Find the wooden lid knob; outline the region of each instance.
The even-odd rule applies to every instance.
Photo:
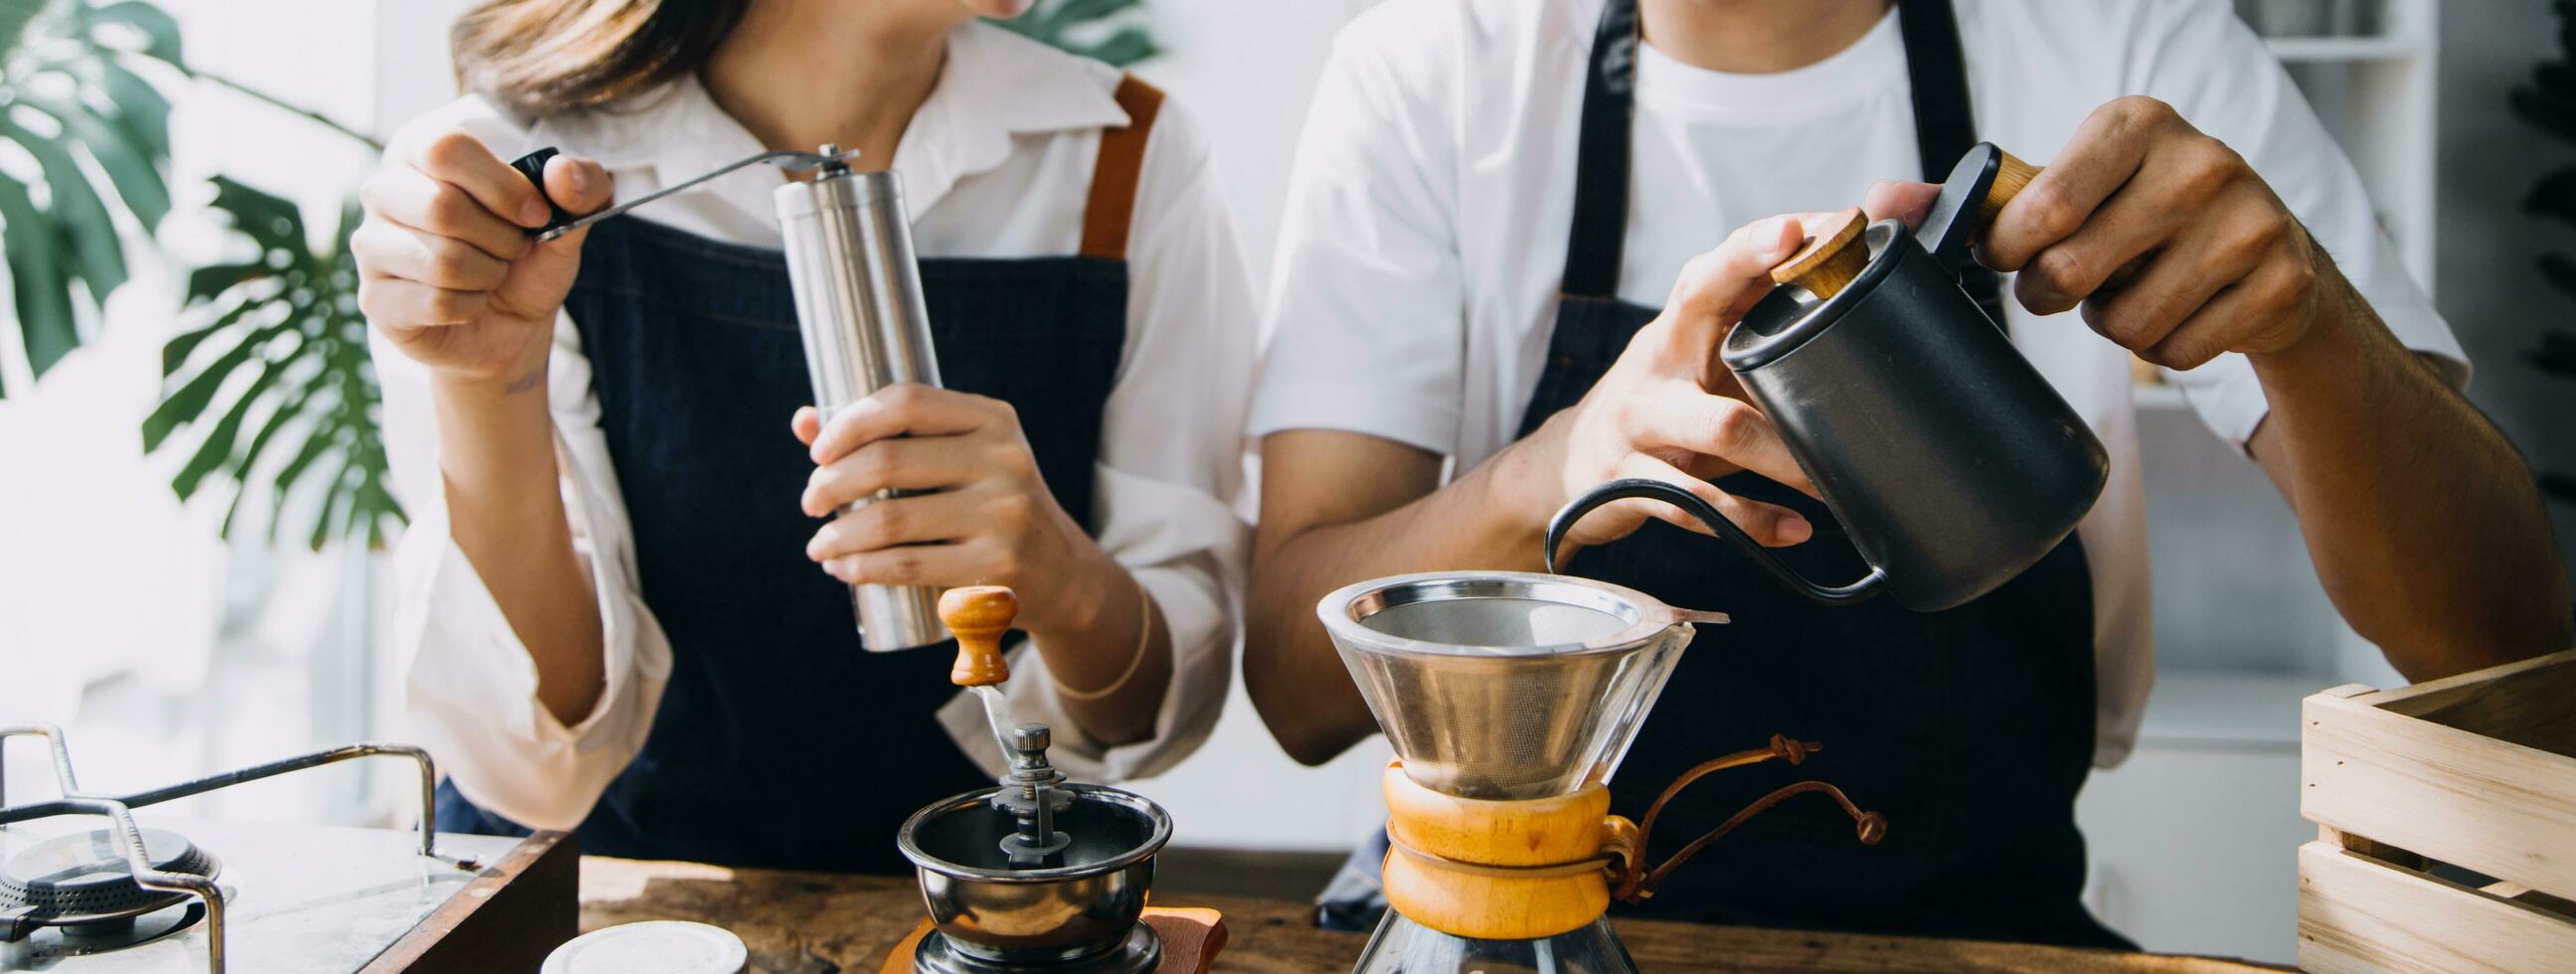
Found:
[[[1019,605],[1012,589],[1000,586],[974,586],[951,589],[942,594],[938,604],[939,618],[957,639],[958,653],[949,677],[958,686],[977,686],[999,684],[1009,678],[1009,669],[1000,647],[1001,637],[1010,629]]]
[[[1771,270],[1770,274],[1775,283],[1800,285],[1821,299],[1831,298],[1855,280],[1866,267],[1870,257],[1867,247],[1860,242],[1868,220],[1862,209],[1851,208],[1832,215],[1807,228],[1810,232],[1801,248]]]

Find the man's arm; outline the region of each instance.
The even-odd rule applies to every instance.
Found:
[[[1997,215],[1979,255],[1990,267],[2019,273],[2015,289],[2024,306],[2044,316],[2080,306],[2088,326],[2155,365],[2190,370],[2230,350],[2248,356],[2271,408],[2250,447],[2297,512],[2315,566],[2338,610],[2407,677],[2422,680],[2567,647],[2576,618],[2535,485],[2515,452],[2476,410],[2403,346],[2270,187],[2238,154],[2151,98],[2125,98],[2096,110],[2061,154]],[[2113,270],[2144,257],[2144,269],[2118,288],[2103,289]]]
[[[1247,691],[1274,736],[1291,756],[1310,765],[1328,760],[1377,729],[1314,612],[1318,600],[1333,589],[1369,578],[1420,571],[1537,568],[1545,524],[1566,501],[1596,484],[1621,477],[1647,477],[1681,485],[1708,501],[1762,544],[1803,543],[1813,528],[1786,508],[1735,498],[1706,482],[1719,472],[1745,468],[1805,490],[1810,486],[1767,420],[1750,404],[1712,392],[1722,374],[1710,355],[1717,341],[1770,286],[1766,272],[1801,241],[1801,217],[1792,215],[1747,226],[1685,269],[1663,314],[1642,330],[1582,402],[1552,417],[1538,430],[1440,488],[1441,456],[1391,440],[1349,431],[1289,429],[1264,436],[1262,504],[1251,570],[1244,669]],[[1706,533],[1695,520],[1666,504],[1624,500],[1592,513],[1568,537],[1573,547],[1624,537],[1651,516]]]
[[[2328,262],[2330,308],[2299,344],[2281,352],[2250,356],[2271,409],[2249,448],[2297,513],[2311,557],[2331,599],[2355,630],[2381,647],[2392,665],[2411,680],[2426,680],[2561,649],[2576,641],[2576,613],[2537,490],[2517,452],[2478,411],[2396,338]]]
[[[1314,612],[1321,596],[1352,581],[1407,572],[1526,564],[1540,547],[1540,534],[1503,494],[1514,462],[1509,449],[1444,489],[1437,489],[1443,458],[1417,448],[1364,434],[1329,430],[1289,430],[1266,435],[1261,446],[1263,486],[1250,580],[1244,674],[1251,701],[1285,751],[1303,764],[1321,764],[1378,729]]]

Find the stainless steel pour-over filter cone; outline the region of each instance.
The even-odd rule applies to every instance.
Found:
[[[1514,572],[1445,572],[1383,578],[1348,586],[1323,598],[1317,609],[1355,682],[1414,782],[1447,794],[1480,799],[1527,799],[1567,794],[1610,777],[1693,634],[1691,622],[1725,622],[1724,615],[1678,610],[1632,589],[1574,577]]]

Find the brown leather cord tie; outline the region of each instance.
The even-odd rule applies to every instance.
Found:
[[[1822,792],[1833,798],[1855,821],[1859,842],[1875,846],[1886,834],[1887,824],[1883,815],[1858,808],[1838,787],[1822,781],[1808,780],[1782,787],[1751,803],[1711,831],[1688,844],[1652,870],[1642,868],[1654,826],[1667,803],[1695,781],[1716,771],[1778,759],[1797,766],[1809,755],[1822,750],[1821,742],[1804,742],[1774,734],[1768,747],[1742,751],[1704,762],[1677,777],[1651,804],[1637,834],[1637,860],[1624,864],[1615,878],[1614,897],[1634,905],[1651,897],[1662,879],[1705,847],[1783,800],[1808,792]]]

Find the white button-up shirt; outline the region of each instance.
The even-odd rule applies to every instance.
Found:
[[[1446,455],[1463,471],[1509,444],[1546,359],[1572,212],[1579,110],[1601,0],[1388,0],[1343,30],[1318,85],[1291,179],[1264,323],[1271,333],[1249,432],[1318,428],[1364,432]],[[2270,53],[2221,0],[2100,0],[2091,3],[1955,0],[1978,135],[2043,165],[2096,107],[2127,94],[2153,95],[2241,153],[2269,182],[2405,344],[2441,359],[2452,382],[2466,384],[2466,358],[2379,228],[2360,179]],[[1621,298],[1660,307],[1684,263],[1744,223],[1778,213],[1849,208],[1879,178],[1921,178],[1902,40],[1893,10],[1864,38],[1821,63],[1772,75],[1703,71],[1640,45]],[[2148,551],[2128,353],[2094,335],[2073,313],[2041,319],[2007,299],[2013,341],[2100,435],[2111,455],[2112,479],[2079,530],[2093,580],[2098,692],[2097,762],[2108,766],[2129,751],[2152,679]],[[2242,447],[2269,408],[2248,362],[2231,354],[2174,379],[2211,430]]]
[[[1088,739],[1057,705],[1043,658],[1026,646],[1014,653],[1008,691],[1016,714],[1055,726],[1051,758],[1074,777],[1101,781],[1154,774],[1192,751],[1215,723],[1226,692],[1237,625],[1234,598],[1247,530],[1232,510],[1240,479],[1246,383],[1222,378],[1251,374],[1255,326],[1246,268],[1218,187],[1209,145],[1188,114],[1169,102],[1158,116],[1142,165],[1128,258],[1131,283],[1122,366],[1105,411],[1094,511],[1100,545],[1138,578],[1168,622],[1175,662],[1150,740],[1110,748]],[[388,448],[399,495],[415,521],[397,550],[391,636],[408,669],[405,702],[417,732],[468,799],[529,827],[573,827],[643,745],[671,667],[672,647],[639,594],[631,533],[579,337],[568,316],[558,318],[548,381],[564,498],[604,619],[606,688],[592,714],[567,727],[537,701],[534,664],[449,531],[426,370],[389,347],[377,346]],[[977,22],[951,32],[941,79],[904,132],[891,166],[903,180],[918,253],[926,257],[1019,258],[1075,252],[1101,129],[1129,121],[1112,96],[1120,73]],[[690,77],[630,105],[519,123],[470,96],[412,123],[412,127],[464,127],[505,160],[544,144],[604,161],[623,200],[693,176],[764,148]],[[762,166],[638,209],[633,216],[726,242],[777,247],[781,239],[769,195],[783,177]],[[997,775],[1005,767],[977,702],[961,693],[939,712],[946,734]],[[877,688],[884,693],[953,692],[928,686]]]

